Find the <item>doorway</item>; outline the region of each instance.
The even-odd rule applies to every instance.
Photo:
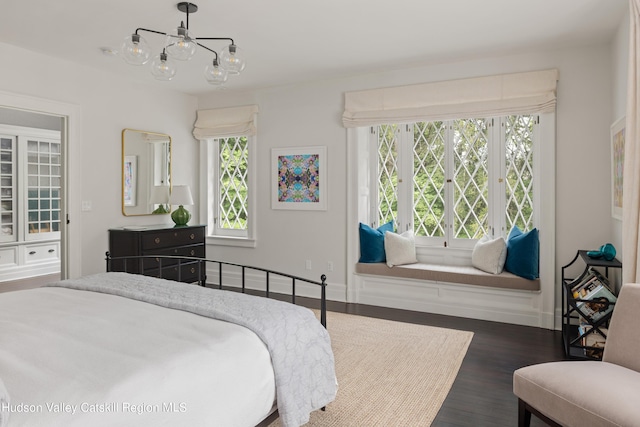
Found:
[[[79,277],[81,273],[80,227],[80,197],[78,172],[80,159],[79,146],[80,108],[76,105],[4,92],[0,92],[0,124],[47,128],[57,128],[60,133],[61,164],[60,203],[60,279]],[[37,282],[38,278],[32,281]]]

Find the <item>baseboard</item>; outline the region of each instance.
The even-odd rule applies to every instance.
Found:
[[[355,275],[355,289],[350,291],[350,302],[454,316],[552,329],[554,328],[554,313],[543,313],[541,309],[541,291],[510,290],[452,283],[432,282],[427,281],[363,275]]]

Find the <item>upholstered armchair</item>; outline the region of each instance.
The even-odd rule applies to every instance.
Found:
[[[611,321],[602,361],[565,361],[544,363],[520,368],[514,372],[513,383],[514,392],[519,402],[519,427],[529,426],[532,413],[552,426],[579,427],[630,426],[640,426],[640,284],[625,284],[621,289]]]

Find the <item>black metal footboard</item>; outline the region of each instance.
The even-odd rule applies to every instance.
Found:
[[[291,303],[296,304],[296,282],[302,282],[320,286],[320,322],[326,329],[326,275],[322,274],[320,282],[264,268],[202,258],[156,255],[121,257],[113,257],[106,251],[106,272],[116,271],[128,272],[184,282],[197,283],[202,286],[206,285],[207,265],[216,263],[218,267],[218,288],[223,289],[223,266],[241,269],[241,292],[246,293],[245,274],[248,269],[265,273],[265,285],[264,292],[266,297],[270,298],[270,280],[272,276],[280,277],[291,280]]]

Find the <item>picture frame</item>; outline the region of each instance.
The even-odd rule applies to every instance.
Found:
[[[133,155],[124,156],[123,171],[123,190],[124,206],[137,206],[137,156]]]
[[[624,160],[625,138],[625,116],[615,122],[611,127],[611,193],[612,217],[622,221],[623,193]]]
[[[295,210],[327,210],[327,189],[328,185],[326,147],[322,146],[277,148],[271,149],[272,165],[271,171],[272,189],[272,209]]]

